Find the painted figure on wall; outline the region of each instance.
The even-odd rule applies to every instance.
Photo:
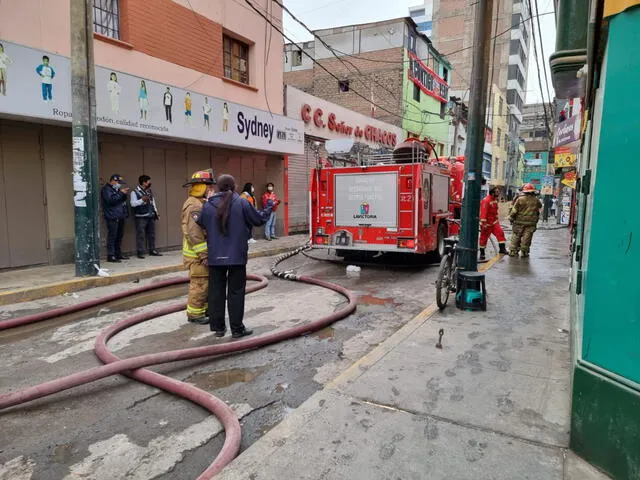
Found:
[[[224,101],[222,112],[222,130],[223,132],[227,132],[228,130],[229,116],[229,111],[228,104]]]
[[[203,106],[204,124],[209,130],[210,128],[210,118],[212,110],[212,106],[208,103],[208,99],[206,96],[204,102]]]
[[[163,97],[163,102],[165,110],[166,120],[170,123],[172,123],[172,113],[173,97],[170,90],[170,87],[166,87],[166,90]]]
[[[148,108],[149,104],[148,99],[148,94],[146,84],[144,80],[141,80],[138,99],[140,110],[140,119],[147,119]]]
[[[184,100],[185,114],[185,123],[189,124],[191,123],[192,111],[192,101],[191,96],[189,92],[187,92]]]
[[[48,102],[53,100],[52,91],[52,81],[55,76],[55,69],[50,64],[50,60],[48,56],[44,55],[42,58],[42,63],[37,66],[36,70],[37,74],[41,77],[41,81],[42,95],[43,101]]]
[[[0,42],[0,94],[6,97],[7,79],[7,70],[9,65],[13,63],[12,59],[5,53],[4,47]]]
[[[111,107],[113,113],[118,114],[119,112],[119,101],[121,90],[121,88],[118,83],[116,73],[112,72],[111,71],[109,81],[107,85],[107,89],[110,95]]]

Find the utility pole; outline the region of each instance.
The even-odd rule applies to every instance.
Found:
[[[70,21],[71,28],[72,118],[73,178],[75,225],[75,256],[76,276],[86,276],[98,274],[94,265],[99,266],[99,223],[98,214],[99,202],[98,169],[98,155],[96,121],[95,77],[93,44],[92,0],[71,0]]]
[[[470,103],[465,168],[465,192],[462,209],[459,267],[467,271],[477,271],[477,255],[479,220],[480,196],[481,192],[484,133],[486,114],[488,74],[490,58],[491,30],[493,6],[493,0],[478,0],[476,5]]]

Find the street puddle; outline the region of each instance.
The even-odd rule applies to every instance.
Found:
[[[187,381],[201,388],[209,390],[224,388],[237,383],[246,383],[251,382],[260,375],[268,370],[268,366],[242,369],[237,368],[206,373],[197,373],[187,378]]]
[[[359,304],[370,305],[383,305],[394,304],[393,298],[385,298],[377,297],[369,294],[360,296],[358,300]]]
[[[332,327],[327,327],[325,328],[320,330],[312,334],[310,335],[320,340],[327,340],[331,341],[335,336],[335,329]]]

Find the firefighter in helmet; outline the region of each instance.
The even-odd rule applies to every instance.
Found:
[[[517,198],[510,211],[509,218],[513,226],[509,255],[516,257],[520,251],[523,257],[528,257],[533,234],[536,230],[542,204],[536,196],[536,189],[532,184],[528,183],[522,187],[523,195]]]
[[[500,187],[494,187],[489,190],[489,194],[481,201],[480,208],[480,238],[479,242],[480,252],[480,261],[486,260],[485,253],[485,248],[490,236],[493,234],[497,238],[499,245],[499,253],[503,254],[507,253],[505,244],[506,240],[504,232],[499,222],[498,213],[499,208],[498,199],[500,196]]]
[[[207,302],[208,294],[208,268],[207,261],[208,255],[206,235],[206,231],[197,224],[204,204],[209,196],[213,193],[214,177],[212,170],[196,171],[190,180],[183,186],[188,188],[188,197],[182,206],[181,225],[183,236],[183,264],[188,271],[190,279],[187,306],[187,317],[190,322],[205,324],[209,323]]]

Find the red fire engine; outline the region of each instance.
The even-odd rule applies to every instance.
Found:
[[[449,235],[457,233],[457,226],[446,221],[450,218],[459,218],[461,201],[464,164],[463,157],[429,160],[430,146],[415,139],[409,139],[396,147],[392,154],[364,156],[360,158],[357,166],[333,167],[325,168],[321,162],[313,171],[310,189],[310,211],[311,241],[314,248],[335,249],[340,256],[394,252],[398,253],[431,254],[439,257],[444,254],[444,239]]]

